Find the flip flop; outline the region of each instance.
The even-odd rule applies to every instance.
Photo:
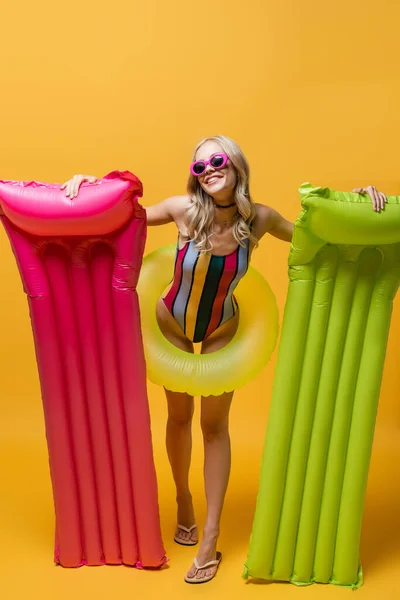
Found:
[[[220,564],[222,559],[222,555],[219,551],[216,554],[216,560],[212,560],[201,566],[198,563],[197,558],[193,560],[196,570],[194,576],[190,578],[186,575],[185,578],[185,582],[192,584],[198,584],[205,583],[213,579],[217,573]],[[196,575],[199,570],[205,569],[216,566],[218,566],[213,575],[200,578],[196,578]]]
[[[190,540],[192,539],[187,540],[183,540],[183,539],[178,537],[175,533],[174,540],[175,542],[180,545],[189,546],[194,546],[198,543],[198,539],[197,541]],[[195,524],[190,527],[191,528],[186,528],[186,527],[179,524],[177,526],[177,530],[181,530],[189,534],[198,526]]]

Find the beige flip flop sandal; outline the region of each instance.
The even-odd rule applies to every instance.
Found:
[[[195,571],[194,577],[189,578],[186,574],[185,581],[190,584],[198,584],[205,583],[213,579],[217,573],[220,564],[222,559],[222,555],[219,551],[216,554],[216,560],[209,561],[205,564],[200,566],[198,562],[196,557],[193,562],[196,568],[196,573]],[[196,575],[199,570],[205,569],[216,566],[218,566],[213,575],[200,578],[196,578]]]
[[[189,546],[193,546],[197,545],[198,541],[194,541],[190,539],[188,540],[184,540],[180,538],[175,534],[174,539],[175,542],[180,545]],[[180,530],[185,532],[189,534],[191,534],[192,531],[197,528],[197,524],[192,525],[190,528],[186,528],[186,527],[179,524],[177,526],[177,530]]]

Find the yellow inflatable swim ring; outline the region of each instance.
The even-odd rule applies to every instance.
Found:
[[[250,267],[236,289],[235,294],[240,310],[239,324],[235,336],[224,348],[209,354],[192,354],[177,348],[166,339],[159,328],[156,317],[156,303],[172,279],[176,248],[175,244],[155,250],[144,259],[138,285],[138,291],[140,303],[142,330],[148,377],[153,383],[163,386],[168,390],[202,396],[217,395],[237,389],[256,377],[268,361],[274,349],[279,334],[278,311],[274,294],[266,281],[256,269]]]

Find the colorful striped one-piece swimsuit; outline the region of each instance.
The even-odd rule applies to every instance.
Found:
[[[163,299],[167,308],[189,340],[196,343],[204,340],[220,326],[234,316],[238,308],[237,302],[233,295],[235,288],[248,269],[249,253],[249,240],[245,240],[245,246],[238,245],[237,249],[228,255],[220,256],[198,251],[195,247],[195,241],[187,241],[182,249],[177,248],[173,281]]]

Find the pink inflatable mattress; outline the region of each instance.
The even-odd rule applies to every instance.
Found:
[[[161,539],[155,469],[153,459],[145,369],[136,286],[141,265],[146,235],[145,210],[137,203],[142,191],[141,182],[129,172],[113,172],[93,185],[83,185],[77,199],[67,199],[60,186],[33,182],[0,181],[1,218],[13,248],[29,304],[41,385],[56,517],[55,562],[67,567],[86,565],[119,564],[157,568],[165,562],[165,553]]]

